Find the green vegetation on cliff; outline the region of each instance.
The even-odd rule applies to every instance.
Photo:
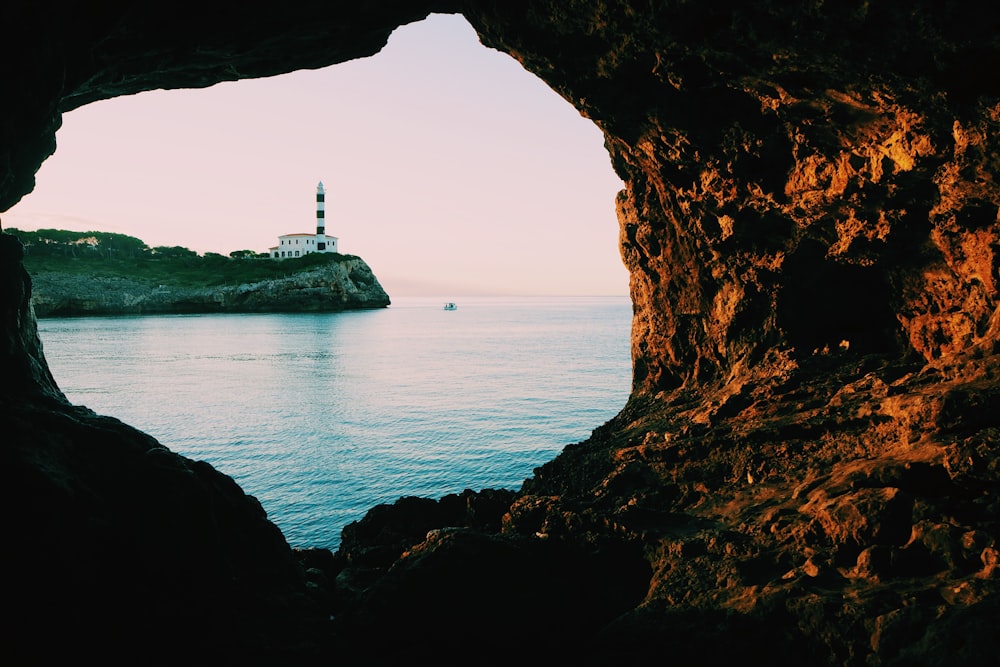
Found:
[[[12,229],[7,231],[24,245],[24,264],[32,280],[31,301],[36,317],[197,313],[323,312],[386,307],[391,301],[366,263],[359,256],[314,253],[303,257],[276,261],[247,250],[233,251],[228,258],[212,252],[202,256],[184,247],[149,247],[137,238],[115,233],[48,230],[28,232]]]
[[[313,267],[357,259],[353,256],[337,254],[311,254],[303,257],[274,261],[248,250],[232,251],[229,256],[213,253],[199,254],[192,250],[178,246],[150,247],[140,239],[119,233],[87,231],[83,232],[49,229],[26,231],[10,228],[3,231],[21,240],[25,251],[24,264],[29,273],[52,272],[100,277],[130,278],[173,287],[208,287],[220,285],[250,283],[280,278]]]

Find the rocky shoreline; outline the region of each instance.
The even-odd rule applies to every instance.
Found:
[[[85,276],[55,272],[39,272],[32,275],[32,302],[37,318],[109,315],[285,312],[331,312],[356,309],[381,308],[390,305],[390,299],[367,264],[360,258],[350,257],[343,260],[296,272],[282,278],[245,284],[195,288],[161,285],[133,278],[100,276]]]

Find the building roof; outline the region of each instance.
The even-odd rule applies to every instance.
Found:
[[[304,233],[293,233],[289,234],[284,234],[279,236],[279,239],[283,238],[292,237],[313,237],[317,236],[316,234]],[[328,234],[324,234],[325,238],[330,239],[337,239],[339,238]]]

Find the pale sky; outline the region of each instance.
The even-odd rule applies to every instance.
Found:
[[[390,296],[476,294],[627,295],[629,279],[620,259],[614,199],[622,184],[614,173],[599,129],[509,56],[481,46],[472,28],[462,17],[439,15],[398,29],[380,54],[320,70],[296,72],[276,77],[219,84],[208,89],[156,91],[94,103],[66,114],[57,136],[58,151],[40,169],[35,190],[2,216],[4,227],[110,231],[133,235],[152,245],[184,246],[200,252],[266,251],[282,233],[315,231],[315,187],[321,179],[326,187],[326,233],[340,238],[340,251],[365,258]]]

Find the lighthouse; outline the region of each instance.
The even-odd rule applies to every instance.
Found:
[[[325,222],[325,193],[322,181],[317,184],[316,197],[316,252],[326,252]]]
[[[315,233],[292,233],[279,236],[279,245],[269,248],[268,255],[274,259],[280,259],[301,257],[313,253],[339,253],[338,237],[326,235],[325,214],[325,190],[321,180],[316,187],[316,228]]]

